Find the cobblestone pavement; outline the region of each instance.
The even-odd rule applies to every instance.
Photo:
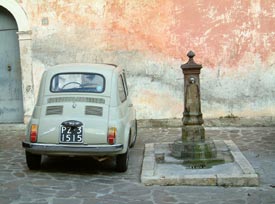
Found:
[[[189,204],[193,203],[198,204],[234,204],[275,204],[275,127],[263,128],[206,128],[206,135],[214,139],[230,139],[235,142],[260,176],[261,183],[259,187],[244,187],[240,188],[177,186],[144,186],[140,181],[141,168],[145,143],[171,141],[179,139],[180,128],[140,128],[137,143],[130,153],[130,162],[128,171],[125,173],[116,173],[114,169],[114,162],[110,160],[100,163],[89,158],[43,158],[42,169],[39,171],[29,171],[26,165],[24,151],[21,146],[21,142],[23,139],[23,131],[7,131],[1,130],[0,137],[0,204],[28,204],[32,203],[39,204],[103,204],[107,203],[120,204],[136,204],[141,203],[146,204],[165,203]]]

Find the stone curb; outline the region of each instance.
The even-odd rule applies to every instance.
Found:
[[[155,151],[155,146],[159,143],[151,143],[145,144],[144,160],[143,161],[141,177],[141,181],[145,186],[152,185],[181,185],[204,186],[231,186],[240,187],[245,186],[250,187],[259,186],[259,178],[252,166],[240,151],[236,144],[231,140],[225,140],[224,142],[228,147],[231,153],[234,158],[235,163],[239,166],[242,171],[242,174],[235,173],[229,174],[225,174],[222,172],[215,174],[201,174],[177,175],[169,174],[160,176],[156,174],[157,162],[156,164],[155,157],[154,153]],[[165,145],[162,142],[158,144]],[[165,143],[167,146],[170,143]]]
[[[245,117],[231,117],[209,118],[204,118],[204,126],[207,127],[274,127],[275,125],[275,117],[273,116],[267,116],[265,117],[255,117],[251,118]],[[180,118],[168,118],[166,119],[139,119],[138,122],[138,127],[143,128],[169,128],[178,127],[176,128],[182,127],[182,119]]]
[[[231,140],[224,140],[225,144],[227,145],[230,150],[232,155],[233,155],[235,161],[240,167],[244,173],[245,174],[257,174],[251,165],[241,152],[235,143]]]
[[[0,124],[0,131],[20,131],[22,132],[26,130],[26,125],[24,124]]]

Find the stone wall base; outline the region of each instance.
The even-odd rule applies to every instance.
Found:
[[[253,118],[235,117],[210,118],[204,118],[204,126],[207,127],[268,127],[275,126],[275,116],[270,116],[268,117],[257,117]],[[142,119],[138,120],[138,127],[142,127],[146,128],[153,127],[182,127],[182,119],[180,118],[170,118],[166,119]]]

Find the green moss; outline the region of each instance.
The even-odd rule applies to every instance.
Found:
[[[236,116],[231,113],[229,114],[228,115],[219,117],[219,119],[236,119],[240,117]]]
[[[183,164],[187,166],[189,168],[210,168],[214,165],[220,164],[224,163],[224,159],[221,159],[216,157],[217,153],[215,148],[214,143],[207,141],[209,142],[185,142],[174,144],[176,145],[174,148],[175,153],[171,153],[175,155],[176,155],[182,159],[183,159]]]
[[[226,162],[222,159],[216,158],[214,159],[201,159],[185,160],[183,163],[183,165],[187,166],[189,168],[210,168],[216,165],[222,164]]]

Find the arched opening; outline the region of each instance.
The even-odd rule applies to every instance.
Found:
[[[17,24],[14,18],[10,12],[1,6],[0,7],[0,69],[0,87],[1,91],[0,100],[0,123],[23,123],[23,107],[22,86],[21,71],[19,49],[19,45],[18,38],[17,34],[18,30]]]
[[[18,112],[19,116],[12,116],[18,119],[9,119],[11,112],[17,112],[13,109],[9,108],[4,109],[9,112],[1,119],[1,108],[0,111],[0,123],[17,123],[28,122],[32,112],[34,105],[33,81],[32,68],[31,45],[31,33],[28,22],[26,14],[19,4],[14,0],[0,0],[0,14],[1,12],[0,21],[0,25],[2,20],[2,28],[0,27],[0,29],[5,30],[12,33],[13,39],[14,40],[10,39],[11,44],[4,40],[9,35],[2,33],[0,37],[2,38],[1,43],[0,50],[3,49],[0,57],[6,58],[7,53],[11,58],[14,58],[14,66],[10,63],[5,62],[0,62],[2,72],[3,71],[7,71],[5,78],[6,81],[13,81],[10,85],[12,94],[20,92],[18,88],[14,88],[15,83],[20,84],[21,88],[21,99],[18,99],[18,93],[16,98],[8,101],[16,100],[20,100],[21,105],[19,104],[16,106],[21,107],[21,114],[18,108]],[[6,51],[6,50],[10,49],[10,45],[14,46],[13,50],[17,50],[12,54]],[[12,71],[14,71],[18,78],[9,78],[9,72],[11,76]],[[3,25],[5,25],[9,23],[11,27],[4,28]],[[6,46],[3,48],[2,43]],[[1,90],[4,88],[0,85]],[[0,107],[5,107],[2,106],[0,101]],[[20,69],[16,68],[16,64],[18,68]]]

